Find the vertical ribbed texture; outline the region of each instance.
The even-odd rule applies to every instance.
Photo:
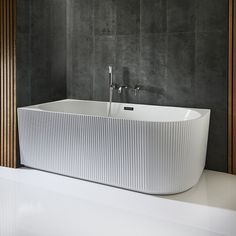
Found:
[[[16,11],[16,0],[0,0],[0,24],[1,40],[0,51],[1,59],[0,72],[1,76],[0,89],[0,152],[0,165],[7,167],[16,167],[16,114],[15,77],[15,53]]]
[[[98,117],[71,114],[46,112],[21,108],[18,111],[20,144],[21,152],[21,161],[24,165],[61,174],[111,185],[143,192],[151,193],[155,194],[159,193],[163,194],[172,193],[183,191],[191,187],[196,184],[204,168],[207,143],[209,120],[209,113],[198,119],[194,120],[179,122],[150,122]]]

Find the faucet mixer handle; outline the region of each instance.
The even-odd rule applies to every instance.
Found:
[[[123,86],[119,86],[118,89],[118,93],[121,94],[123,90],[124,89],[128,89],[128,86],[126,85],[121,85]]]
[[[109,69],[109,73],[112,73],[112,66],[110,64]]]
[[[110,88],[112,86],[113,82],[113,67],[111,66],[108,67],[109,71],[109,82]]]
[[[140,91],[141,87],[140,85],[135,85],[134,89],[135,95],[136,97],[139,91]]]

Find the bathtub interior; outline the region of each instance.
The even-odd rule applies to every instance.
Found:
[[[144,121],[159,122],[176,122],[181,121],[192,120],[197,119],[206,114],[210,110],[202,109],[182,108],[176,107],[154,106],[148,105],[132,104],[116,103],[112,103],[111,114],[111,118],[118,118],[123,119]],[[43,111],[48,112],[54,112],[86,115],[89,116],[96,116],[107,117],[108,115],[109,103],[107,102],[90,101],[82,100],[77,100],[67,99],[64,100],[26,107],[26,109],[30,109]]]

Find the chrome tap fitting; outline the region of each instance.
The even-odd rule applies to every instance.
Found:
[[[118,92],[120,95],[123,91],[123,89],[127,89],[129,87],[125,85],[121,86],[118,86]]]
[[[134,93],[136,97],[138,93],[141,89],[141,86],[139,85],[135,85],[134,89]]]
[[[109,66],[109,86],[112,87],[113,87],[113,70],[112,66]]]

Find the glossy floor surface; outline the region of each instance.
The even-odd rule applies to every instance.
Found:
[[[234,176],[210,171],[205,171],[198,185],[185,193],[164,197],[147,195],[66,177],[30,169],[19,169],[15,170],[3,168],[0,168],[0,236],[72,236],[76,235],[87,236],[121,236],[153,236],[159,235],[163,236],[168,235],[195,236],[218,235],[236,235],[236,177]]]

